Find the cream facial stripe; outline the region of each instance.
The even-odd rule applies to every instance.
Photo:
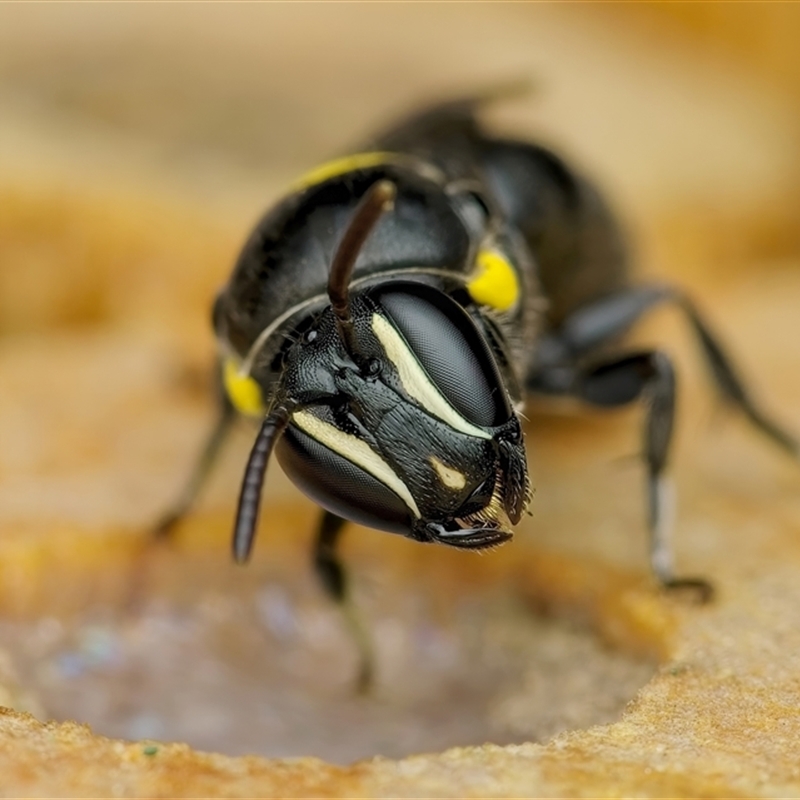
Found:
[[[299,410],[292,415],[292,422],[312,437],[349,461],[359,466],[398,495],[417,519],[421,517],[418,507],[407,486],[393,471],[389,465],[364,442],[356,437],[342,431],[307,411]]]
[[[442,484],[448,488],[458,491],[462,490],[466,484],[466,476],[461,472],[446,465],[435,456],[430,456],[429,461]]]
[[[424,410],[447,424],[452,428],[470,436],[490,440],[492,435],[468,422],[442,395],[426,374],[415,356],[392,325],[377,313],[372,316],[372,329],[382,345],[387,357],[397,370],[403,387],[410,397],[414,398]]]

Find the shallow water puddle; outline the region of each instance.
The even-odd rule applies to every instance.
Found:
[[[654,665],[607,649],[586,629],[567,622],[538,617],[508,588],[492,586],[450,593],[444,600],[421,585],[399,591],[397,582],[382,583],[380,574],[360,572],[356,586],[357,603],[373,636],[377,657],[377,682],[371,694],[355,693],[356,651],[337,610],[326,601],[310,574],[297,575],[285,570],[225,587],[187,578],[185,561],[166,565],[184,569],[182,598],[151,596],[135,614],[96,608],[69,622],[48,616],[32,622],[0,622],[0,648],[8,654],[17,685],[12,697],[41,717],[86,722],[98,733],[112,737],[184,741],[197,748],[225,753],[273,756],[314,755],[340,764],[375,755],[395,757],[459,745],[542,740],[560,731],[612,721],[654,672]]]

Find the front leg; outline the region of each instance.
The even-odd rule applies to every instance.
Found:
[[[222,367],[218,364],[215,375],[217,407],[217,417],[195,462],[181,493],[153,527],[153,537],[157,540],[166,540],[171,539],[177,526],[191,510],[218,461],[222,448],[228,439],[237,415],[236,411],[222,385],[221,371]]]
[[[236,417],[236,411],[226,399],[221,402],[217,417],[186,484],[174,503],[161,517],[153,529],[153,537],[158,540],[170,539],[179,523],[189,513],[218,460],[222,447],[227,440]]]
[[[342,611],[351,636],[359,652],[360,664],[357,680],[357,690],[361,693],[367,692],[372,687],[374,672],[374,661],[371,640],[353,603],[350,593],[348,576],[336,549],[346,521],[331,512],[324,511],[319,524],[314,552],[314,566],[318,577],[326,592]]]

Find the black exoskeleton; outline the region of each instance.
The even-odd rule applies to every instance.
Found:
[[[685,294],[670,285],[636,284],[630,276],[625,246],[613,216],[595,188],[544,147],[487,135],[474,116],[482,97],[435,106],[376,138],[363,151],[330,162],[304,176],[258,224],[214,306],[214,326],[220,346],[220,374],[224,388],[221,415],[182,499],[158,528],[165,535],[192,504],[237,412],[261,419],[261,427],[244,475],[234,535],[234,557],[246,561],[255,535],[263,478],[273,449],[289,477],[324,509],[313,562],[327,591],[339,603],[348,601],[348,582],[335,548],[345,519],[426,542],[480,550],[509,540],[531,497],[520,419],[526,393],[574,397],[601,408],[640,402],[646,408],[643,440],[652,571],[664,587],[690,586],[708,597],[711,587],[703,580],[675,576],[665,523],[665,478],[675,407],[675,374],[669,357],[661,351],[626,351],[623,336],[649,310],[668,301],[682,310],[694,332],[719,393],[778,445],[800,459],[799,442],[763,414],[743,385],[726,354]],[[371,679],[368,641],[352,612],[348,617],[362,652],[362,686]]]

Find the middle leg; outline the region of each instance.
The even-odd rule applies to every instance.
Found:
[[[646,351],[629,355],[577,372],[574,385],[574,395],[594,405],[609,407],[625,405],[638,400],[644,404],[643,455],[647,469],[648,527],[650,539],[650,566],[661,584],[667,589],[688,588],[696,590],[703,600],[709,600],[712,592],[710,584],[703,579],[676,577],[670,540],[673,503],[669,483],[664,473],[667,463],[674,427],[676,379],[673,367],[669,358],[661,351]]]
[[[692,589],[704,601],[710,599],[712,592],[710,584],[701,578],[676,577],[670,538],[672,499],[665,473],[673,431],[675,408],[675,373],[669,358],[661,351],[644,351],[624,355],[595,365],[570,367],[562,365],[550,375],[542,373],[541,378],[552,390],[557,384],[561,394],[575,397],[597,407],[621,407],[637,401],[644,405],[643,456],[646,467],[648,522],[651,569],[661,585],[668,589]]]

